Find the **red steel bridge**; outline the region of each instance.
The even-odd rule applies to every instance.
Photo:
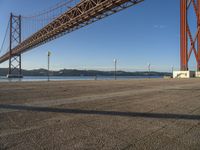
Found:
[[[68,0],[68,1],[59,3],[53,7],[46,11],[37,14],[32,16],[18,16],[11,13],[6,32],[0,51],[0,63],[2,63],[9,60],[9,68],[8,75],[11,77],[21,77],[21,54],[50,41],[94,22],[101,19],[144,1],[145,0]],[[180,51],[181,65],[180,67],[182,71],[188,70],[188,63],[192,52],[194,52],[197,64],[198,71],[200,68],[200,4],[200,0],[180,0],[181,22],[180,32],[181,36],[180,40],[181,46]],[[188,21],[188,13],[190,8],[194,9],[196,15],[197,25],[197,31],[193,38]]]

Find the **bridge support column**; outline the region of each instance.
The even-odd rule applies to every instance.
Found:
[[[174,77],[182,78],[187,77],[187,78],[192,77],[200,77],[200,0],[180,0],[180,70],[182,71],[175,71],[173,74]],[[192,53],[194,54],[196,60],[197,66],[197,71],[195,74],[189,70],[188,64]],[[191,25],[188,18],[191,15],[187,15],[192,11],[189,10],[193,9],[195,13],[196,23],[197,21],[197,26],[192,28],[196,28],[196,32],[194,33],[191,32],[194,30],[191,30]]]
[[[181,71],[187,71],[188,69],[188,44],[187,27],[187,4],[188,0],[180,0],[180,17],[181,21],[180,26],[181,24],[180,29],[180,39],[181,37],[180,42],[180,59],[181,63],[180,65]]]
[[[187,77],[191,77],[189,74],[191,74],[191,72],[189,70],[188,64],[191,56],[192,54],[193,53],[195,57],[197,65],[197,72],[195,73],[195,77],[200,77],[200,0],[180,0],[180,70],[182,70],[178,72],[178,74],[185,74],[185,72],[189,72],[187,73]],[[194,25],[189,22],[189,21],[188,17],[192,16],[187,14],[191,13],[191,9],[193,9],[195,13],[195,19],[197,26],[191,27],[191,25]],[[196,32],[192,32],[191,28],[195,29],[196,27]],[[177,72],[174,72],[174,77],[177,73]],[[193,73],[192,72],[192,78],[193,77]],[[182,77],[181,75],[180,78]]]
[[[198,48],[198,58],[197,71],[200,72],[200,0],[197,0],[197,4],[198,16],[197,22],[198,34],[198,39],[197,44],[198,42],[197,46],[198,44],[197,50]]]
[[[22,78],[21,62],[21,54],[13,55],[12,53],[12,49],[17,46],[17,45],[21,43],[21,16],[16,16],[11,13],[10,18],[10,40],[9,47],[10,51],[9,64],[9,68],[7,77],[10,78]]]

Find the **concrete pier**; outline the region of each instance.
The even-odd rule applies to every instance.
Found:
[[[70,81],[48,82],[0,83],[0,149],[18,149],[22,150],[33,149],[91,149],[117,149],[152,150],[156,149],[169,150],[188,150],[199,149],[200,141],[200,83],[200,79],[184,79],[180,80],[176,79],[151,79],[139,80],[117,81]]]

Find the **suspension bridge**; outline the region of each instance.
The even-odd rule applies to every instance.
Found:
[[[61,2],[46,11],[41,12],[35,15],[31,16],[16,15],[11,13],[7,28],[2,45],[0,51],[0,63],[2,63],[9,60],[9,64],[8,77],[22,77],[21,66],[21,54],[41,45],[53,40],[73,31],[99,20],[144,1],[145,0],[69,0],[67,1]],[[180,40],[181,50],[180,49],[181,66],[180,67],[182,71],[188,71],[188,63],[192,52],[194,52],[197,64],[197,69],[200,70],[200,34],[199,36],[200,28],[200,0],[180,0],[181,20],[181,36]],[[188,21],[188,11],[190,7],[194,9],[196,15],[197,21],[197,31],[194,37],[191,32]]]

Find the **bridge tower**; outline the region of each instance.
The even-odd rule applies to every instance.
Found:
[[[10,31],[9,51],[9,68],[7,77],[10,78],[22,78],[21,63],[21,54],[12,54],[12,49],[17,46],[17,45],[21,43],[21,16],[16,16],[11,13],[10,16]]]
[[[181,24],[180,31],[180,57],[181,63],[180,65],[181,71],[188,71],[188,63],[190,59],[192,52],[194,53],[197,64],[197,71],[200,71],[200,0],[180,0],[180,11],[181,17],[180,15],[181,21],[180,26]],[[191,6],[193,10],[194,10],[197,23],[196,30],[194,37],[191,31],[191,27],[189,24],[189,10],[191,10]]]

